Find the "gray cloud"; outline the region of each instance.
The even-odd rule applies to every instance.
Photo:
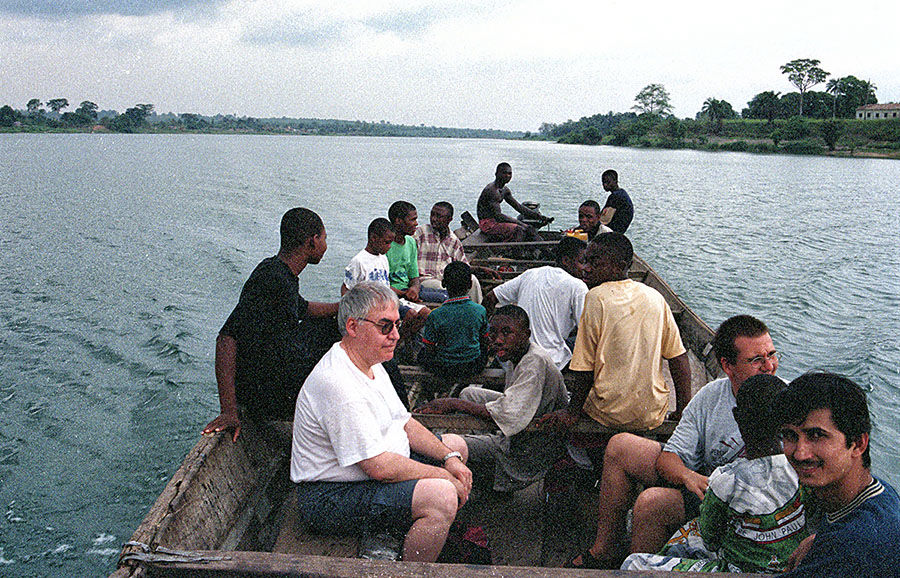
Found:
[[[151,1],[135,0],[0,0],[0,13],[4,13],[25,16],[49,18],[61,18],[109,14],[128,16],[150,15],[170,11],[182,12],[195,10],[199,12],[207,12],[220,2],[212,2],[201,0],[155,0]]]
[[[395,13],[389,13],[367,19],[362,23],[378,32],[392,32],[401,36],[417,33],[425,30],[434,23],[452,15],[452,9],[447,6],[429,6],[415,11],[403,11]]]
[[[280,45],[310,47],[312,48],[328,46],[338,42],[344,38],[347,26],[346,22],[334,21],[324,21],[320,18],[310,13],[288,17],[253,26],[244,31],[242,38],[245,42],[258,45]]]
[[[412,10],[386,13],[362,19],[337,20],[315,11],[308,11],[302,14],[289,16],[275,21],[269,21],[255,25],[247,29],[242,36],[243,40],[251,44],[264,45],[279,45],[313,47],[323,47],[338,43],[346,39],[353,29],[366,28],[376,33],[392,33],[402,37],[414,36],[426,30],[436,22],[461,15],[486,12],[486,6],[472,6],[459,1]]]

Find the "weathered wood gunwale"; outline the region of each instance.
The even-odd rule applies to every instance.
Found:
[[[161,576],[314,576],[355,577],[362,575],[460,577],[608,576],[632,574],[624,571],[584,571],[532,565],[484,566],[379,561],[335,556],[353,555],[354,543],[331,543],[331,556],[315,555],[323,550],[321,543],[291,535],[289,482],[290,423],[256,424],[245,420],[239,441],[232,443],[230,435],[222,434],[202,438],[190,451],[122,552],[115,578]],[[710,352],[711,330],[644,261],[636,257],[630,276],[660,291],[673,310],[691,359],[694,390],[720,374]],[[469,415],[415,415],[427,427],[447,432],[474,433],[493,429],[491,424]],[[474,259],[489,259],[510,248],[509,244],[470,243]],[[503,261],[517,271],[548,263],[546,252],[535,259]],[[577,424],[576,431],[609,435],[613,432],[591,421]],[[646,435],[665,438],[669,436],[675,424],[668,422]],[[557,243],[553,239],[526,246],[529,251],[545,251]],[[403,368],[407,379],[425,379],[417,368]],[[559,557],[545,558],[542,552],[539,562],[559,566]],[[483,381],[503,379],[501,374],[488,370]],[[674,576],[669,572],[646,572],[645,576]],[[520,520],[513,520],[511,525],[528,526]],[[507,506],[501,504],[500,515]]]

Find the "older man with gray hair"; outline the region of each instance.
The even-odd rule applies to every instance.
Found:
[[[471,490],[472,474],[465,464],[468,452],[464,439],[450,433],[438,438],[413,418],[394,390],[382,364],[392,358],[400,334],[397,295],[384,284],[360,282],[342,297],[338,312],[338,322],[343,338],[329,350],[309,375],[298,395],[294,418],[290,477],[296,484],[302,519],[314,529],[326,533],[366,533],[407,528],[401,557],[408,561],[436,561],[459,508],[465,503]]]

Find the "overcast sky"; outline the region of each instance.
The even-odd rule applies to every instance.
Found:
[[[895,0],[843,2],[792,0],[737,2],[718,0],[649,1],[331,0],[0,0],[0,102],[22,110],[29,99],[67,98],[73,110],[83,99],[120,112],[136,103],[153,103],[158,112],[330,118],[459,127],[537,130],[542,122],[557,123],[593,114],[630,111],[639,90],[650,83],[662,83],[670,93],[676,116],[693,117],[707,97],[728,100],[738,113],[755,94],[766,90],[793,91],[779,66],[795,58],[817,58],[832,76],[853,75],[876,84],[879,102],[900,102],[900,3]]]

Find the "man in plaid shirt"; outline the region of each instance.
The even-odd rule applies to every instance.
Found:
[[[430,215],[430,224],[419,227],[413,235],[418,247],[418,264],[421,286],[420,298],[428,302],[444,302],[447,298],[447,292],[442,288],[443,270],[451,261],[460,261],[468,263],[461,241],[449,228],[455,208],[448,202],[440,201],[432,207]],[[472,274],[472,288],[468,295],[473,302],[481,304],[482,299],[482,288],[476,276]],[[484,267],[473,267],[473,270],[479,270],[495,276],[496,272]]]

